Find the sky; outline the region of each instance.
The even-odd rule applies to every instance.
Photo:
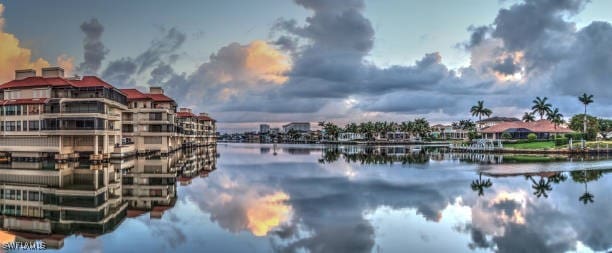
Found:
[[[377,120],[402,121],[424,117],[437,124],[470,118],[469,108],[481,99],[497,116],[520,116],[530,109],[532,100],[537,96],[546,97],[567,118],[584,110],[576,97],[584,92],[595,95],[595,102],[588,109],[597,116],[610,117],[612,66],[612,11],[612,2],[600,0],[459,0],[455,1],[351,0],[174,1],[62,1],[0,0],[0,83],[13,79],[14,69],[35,68],[56,65],[64,67],[69,74],[97,75],[120,88],[161,86],[183,106],[209,113],[218,120],[220,129],[254,129],[262,122],[270,122],[274,126],[293,121],[331,121],[339,124]]]

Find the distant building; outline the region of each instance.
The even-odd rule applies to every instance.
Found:
[[[260,124],[260,131],[259,129],[260,134],[268,134],[270,131],[270,126],[267,124]]]
[[[310,123],[308,122],[293,122],[282,126],[284,127],[283,128],[283,132],[287,133],[288,132],[291,130],[294,130],[300,132],[309,132],[310,130]]]
[[[554,135],[568,133],[572,133],[573,131],[563,126],[555,126],[550,120],[540,120],[533,122],[524,122],[520,121],[516,122],[508,122],[500,123],[490,127],[485,128],[480,131],[484,138],[489,139],[501,139],[502,134],[507,133],[514,139],[526,139],[529,134],[534,133],[538,139],[547,139]]]
[[[366,139],[365,135],[360,133],[346,132],[338,134],[338,141],[342,141],[341,142],[345,141],[349,141],[364,140]]]
[[[274,135],[278,135],[280,133],[280,129],[278,128],[270,128],[269,133],[269,134]]]
[[[464,139],[468,138],[469,133],[470,132],[462,129],[456,128],[455,128],[451,125],[446,125],[438,124],[431,127],[432,131],[431,134],[434,138],[445,139]]]

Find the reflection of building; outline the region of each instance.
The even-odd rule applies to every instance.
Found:
[[[309,132],[310,130],[310,123],[308,122],[293,122],[282,126],[284,127],[283,128],[283,132],[287,133],[292,130],[299,132]]]
[[[129,162],[123,162],[130,165],[125,170],[126,172],[123,178],[123,194],[124,198],[129,204],[130,209],[145,210],[151,210],[155,208],[167,208],[174,205],[176,194],[176,175],[177,177],[176,167],[179,151],[171,153],[167,156],[162,156],[158,153],[135,157]]]
[[[86,163],[82,164],[78,162],[56,163],[52,160],[30,160],[14,157],[0,165],[0,181],[4,182],[0,188],[1,196],[0,203],[3,207],[2,229],[32,232],[45,234],[56,233],[72,233],[76,232],[98,234],[112,230],[124,217],[127,204],[122,201],[121,188],[121,174],[114,171],[112,164],[105,162],[89,166],[97,166],[92,170]]]

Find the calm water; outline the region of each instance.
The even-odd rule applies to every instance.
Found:
[[[612,177],[606,169],[612,169],[612,161],[603,159],[584,161],[580,158],[537,164],[505,163],[503,157],[454,155],[398,148],[365,149],[361,147],[324,148],[320,146],[279,145],[276,149],[269,145],[247,144],[218,144],[217,169],[205,177],[195,177],[191,182],[177,185],[177,202],[158,219],[147,214],[125,219],[113,232],[95,237],[68,236],[60,250],[67,252],[320,252],[522,252],[605,251],[612,248],[612,204],[610,197]]]

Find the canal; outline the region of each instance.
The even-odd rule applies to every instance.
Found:
[[[195,176],[179,176],[176,182],[176,197],[171,208],[149,212],[128,211],[127,217],[111,231],[100,234],[74,234],[66,236],[58,251],[67,252],[373,252],[523,252],[609,251],[612,247],[612,202],[609,195],[612,188],[612,162],[605,157],[518,157],[447,153],[441,150],[404,147],[363,147],[357,146],[335,147],[312,145],[218,144],[215,170]]]

